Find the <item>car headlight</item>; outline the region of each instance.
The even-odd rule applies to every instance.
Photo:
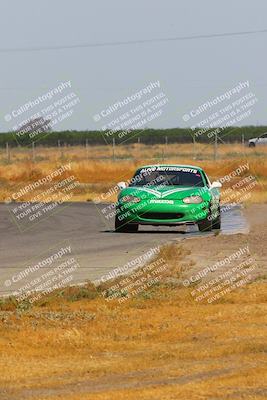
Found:
[[[134,203],[138,203],[142,200],[140,198],[132,195],[125,195],[127,196],[123,196],[120,200],[123,202],[129,203],[128,202]]]
[[[196,195],[196,196],[185,197],[183,200],[184,203],[189,204],[198,204],[203,202],[203,200],[201,196]]]

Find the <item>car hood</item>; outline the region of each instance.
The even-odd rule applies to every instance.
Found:
[[[193,187],[171,186],[137,186],[133,187],[129,187],[122,190],[119,197],[123,197],[127,195],[138,196],[143,200],[150,199],[158,199],[175,200],[179,200],[189,196],[199,195],[206,199],[209,195],[208,189],[203,187]]]

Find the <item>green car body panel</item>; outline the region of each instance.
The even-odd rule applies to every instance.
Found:
[[[169,186],[153,185],[147,185],[129,186],[121,190],[119,194],[116,209],[116,218],[122,224],[160,225],[166,225],[193,224],[206,219],[211,215],[211,209],[219,209],[220,194],[218,188],[212,188],[207,177],[202,169],[198,167],[186,165],[172,165],[161,164],[163,165],[144,166],[138,169],[137,172],[148,168],[158,167],[165,168],[181,168],[197,170],[198,175],[203,181],[203,187],[196,186],[168,185]],[[186,204],[182,199],[193,196],[201,196],[203,202],[196,204]],[[125,200],[133,197],[139,199],[139,202],[125,201]]]

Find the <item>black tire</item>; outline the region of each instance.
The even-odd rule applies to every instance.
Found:
[[[216,217],[212,222],[212,229],[221,229],[221,217],[220,208],[218,208]]]
[[[204,219],[198,222],[198,225],[199,231],[204,232],[211,231],[212,229],[212,222],[211,213],[209,210],[209,213],[206,219]]]
[[[212,229],[212,221],[211,221],[207,218],[203,220],[198,222],[198,227],[200,232],[204,232],[211,231]]]
[[[119,221],[118,217],[116,215],[115,220],[115,231],[118,232],[130,233],[137,232],[138,230],[138,224],[131,224],[123,223],[123,221]]]
[[[255,143],[254,142],[250,142],[249,145],[250,148],[255,148]]]

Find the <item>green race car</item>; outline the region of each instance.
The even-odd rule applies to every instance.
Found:
[[[138,169],[133,177],[128,183],[122,182],[118,183],[119,193],[116,205],[115,230],[119,232],[137,232],[139,225],[172,226],[186,224],[197,224],[200,231],[209,231],[213,229],[220,229],[221,224],[220,207],[220,197],[219,188],[222,186],[220,182],[215,182],[211,183],[204,171],[199,167],[187,165],[162,165],[152,165],[144,166]]]

